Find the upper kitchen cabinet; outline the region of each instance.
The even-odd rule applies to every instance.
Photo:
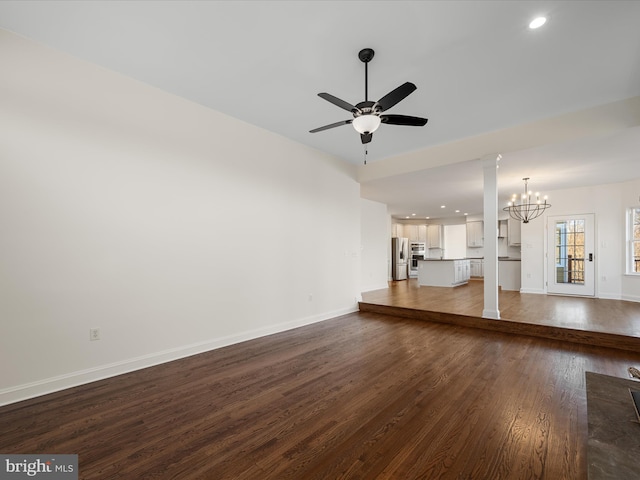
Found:
[[[423,224],[410,224],[392,223],[392,237],[401,237],[408,238],[410,242],[421,242],[428,243],[428,234],[427,225]],[[442,248],[440,247],[433,247],[436,248]]]
[[[444,229],[442,225],[437,225],[433,224],[427,226],[427,244],[428,248],[444,248],[444,242],[443,237],[444,237],[443,233]]]
[[[419,225],[418,228],[418,241],[426,243],[428,241],[428,237],[427,230],[428,232],[427,225]]]
[[[406,224],[403,226],[404,230],[404,236],[408,238],[410,242],[415,242],[419,241],[419,238],[418,225],[410,224]]]
[[[484,242],[483,231],[483,221],[472,221],[466,223],[467,239],[467,247],[483,247]]]
[[[398,223],[394,223],[393,225],[392,223],[392,237],[405,237],[403,225]]]
[[[514,219],[510,218],[508,220],[508,246],[521,246],[521,226],[520,222]]]

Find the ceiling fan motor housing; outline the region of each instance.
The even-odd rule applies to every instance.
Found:
[[[370,114],[380,114],[380,109],[377,104],[377,102],[369,101],[365,101],[359,103],[355,105],[357,109],[354,113],[354,118],[361,115]]]

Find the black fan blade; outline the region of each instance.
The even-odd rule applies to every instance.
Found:
[[[353,113],[359,111],[359,109],[345,101],[327,93],[320,93],[317,95],[324,99],[337,106]]]
[[[366,144],[371,142],[372,138],[372,133],[369,133],[365,134],[361,134],[361,140],[362,144]]]
[[[418,88],[414,84],[410,82],[406,82],[389,93],[377,102],[381,109],[381,111],[385,111],[392,107],[408,96],[410,94]]]
[[[352,123],[353,119],[349,119],[331,124],[316,128],[317,129],[310,130],[310,133],[314,133],[325,130]]]
[[[387,114],[385,115],[380,115],[381,121],[383,123],[395,125],[416,126],[424,126],[428,121],[428,119],[417,117],[401,115]]]

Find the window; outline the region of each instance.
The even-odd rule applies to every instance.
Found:
[[[627,273],[634,274],[640,274],[640,207],[633,208],[629,208],[627,219],[627,236],[628,240],[627,259]]]

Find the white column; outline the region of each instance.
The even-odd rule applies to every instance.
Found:
[[[497,233],[498,223],[497,167],[501,157],[498,153],[483,157],[484,197],[484,301],[483,318],[500,319],[500,314],[498,306],[498,235]]]

